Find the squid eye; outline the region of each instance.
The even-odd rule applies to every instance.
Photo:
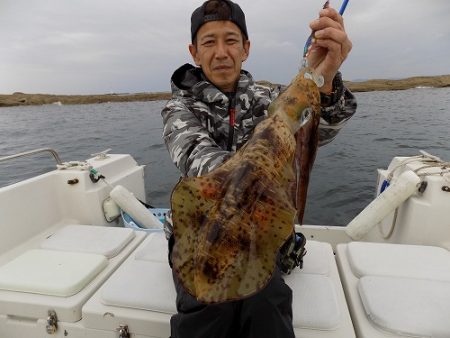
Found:
[[[302,112],[299,121],[301,126],[308,122],[309,121],[311,117],[313,112],[311,107],[306,107]]]

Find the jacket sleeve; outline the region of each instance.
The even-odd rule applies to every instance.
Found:
[[[162,110],[163,124],[163,138],[172,160],[184,176],[202,176],[221,164],[232,155],[231,153],[222,149],[216,143],[210,136],[207,129],[203,126],[196,116],[191,112],[183,101],[175,98],[170,100]]]
[[[351,117],[355,114],[357,106],[356,100],[353,94],[346,88],[344,88],[344,92],[340,99],[333,105],[321,108],[321,117],[319,127],[319,146],[322,146],[331,142],[337,135]]]
[[[355,97],[347,88],[343,87],[343,93],[336,103],[328,107],[321,107],[321,117],[319,125],[319,147],[329,143],[334,140],[337,135],[347,122],[356,112],[357,104]],[[287,86],[278,86],[271,91],[271,100],[274,100]]]

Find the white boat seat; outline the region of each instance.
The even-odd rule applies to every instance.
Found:
[[[102,302],[106,305],[121,306],[171,314],[176,313],[175,301],[176,297],[174,290],[171,270],[168,266],[167,257],[167,243],[163,232],[152,234],[140,248],[136,250],[135,261],[124,267],[120,274],[114,275],[108,282],[101,295]],[[337,302],[336,293],[329,277],[330,264],[329,257],[333,254],[330,246],[317,242],[308,242],[308,253],[304,259],[304,270],[297,269],[290,275],[285,277],[286,282],[293,290],[296,297],[305,301],[294,304],[294,326],[324,329],[330,329],[337,326],[340,316],[340,312]],[[143,295],[143,290],[149,289],[149,286],[155,286],[155,292],[148,292]],[[123,293],[124,288],[128,291]],[[314,311],[310,308],[314,306]]]
[[[176,292],[173,284],[172,273],[167,261],[167,242],[162,232],[150,234],[135,252],[112,276],[83,308],[83,315],[86,325],[94,329],[102,329],[100,318],[105,312],[113,314],[118,323],[125,323],[134,328],[133,334],[143,334],[158,337],[165,337],[170,335],[169,322],[171,315],[176,313]],[[293,323],[297,337],[355,337],[341,285],[339,279],[333,253],[330,244],[308,241],[307,246],[308,253],[305,257],[303,270],[296,269],[291,275],[285,276],[286,283],[293,289]],[[136,310],[145,310],[144,315]],[[162,321],[165,325],[162,330],[161,325]]]
[[[438,280],[450,281],[450,253],[449,251],[439,247],[412,245],[396,245],[384,243],[374,243],[352,242],[348,244],[347,251],[348,259],[353,272],[355,276],[360,277],[368,275],[387,276],[392,276]]]
[[[124,307],[171,314],[176,313],[176,294],[174,288],[171,270],[168,263],[168,245],[163,231],[151,233],[136,251],[133,259],[122,266],[119,272],[115,274],[110,278],[102,289],[101,296],[101,302],[106,305]]]
[[[422,279],[375,276],[367,276],[361,278],[359,282],[359,291],[366,313],[373,323],[386,330],[395,333],[400,333],[406,336],[435,337],[450,337],[450,282],[428,280]]]
[[[54,230],[44,232],[31,241],[19,251],[10,255],[0,266],[0,318],[27,318],[27,327],[29,322],[41,320],[45,323],[50,308],[56,312],[59,321],[71,323],[79,322],[82,318],[82,307],[112,274],[134,251],[147,235],[141,232],[135,232],[134,237],[117,255],[109,259],[102,254],[40,249],[42,243],[51,233],[58,233]],[[3,337],[1,328],[0,337]],[[25,333],[21,336],[30,336]]]
[[[304,263],[302,269],[295,269],[294,272],[298,272],[310,274],[330,275],[332,266],[336,265],[335,264],[334,254],[332,250],[331,246],[325,243],[316,241],[307,241],[305,248],[306,247],[307,252],[303,259]]]
[[[154,262],[159,262],[163,263],[168,264],[168,244],[165,235],[164,231],[160,230],[162,231],[151,233],[153,234],[149,235],[145,245],[141,245],[136,251],[135,258],[136,260],[140,260]]]
[[[106,287],[102,289],[101,298],[102,303],[107,305],[138,309],[171,314],[176,313],[176,295],[174,288],[172,277],[172,272],[168,263],[156,262],[150,262],[142,260],[136,260],[124,266],[119,273],[112,276],[108,281]]]
[[[132,229],[115,227],[111,227],[87,225],[67,225],[49,237],[41,243],[41,248],[51,250],[78,252],[98,254],[103,255],[109,259],[114,257],[121,252],[124,247],[135,237],[135,233]]]
[[[0,289],[11,291],[32,293],[53,296],[67,297],[76,294],[81,290],[101,271],[107,266],[107,259],[101,255],[81,253],[61,252],[35,249],[37,250],[29,250],[8,263],[0,267]]]
[[[348,244],[338,244],[337,249],[337,259],[342,279],[358,337],[365,337],[378,338],[411,336],[424,337],[450,337],[450,269],[450,254],[447,250],[437,247],[414,245],[356,242],[352,242]]]
[[[331,278],[327,276],[315,274],[297,273],[293,273],[285,277],[285,281],[289,285],[293,292],[293,326],[296,328],[304,328],[316,330],[332,330],[338,327],[341,320],[341,312],[336,291]]]

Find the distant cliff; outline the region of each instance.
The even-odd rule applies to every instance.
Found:
[[[378,79],[354,82],[350,81],[344,81],[346,87],[350,89],[353,92],[383,91],[402,90],[420,87],[430,87],[435,88],[450,87],[450,75],[442,75],[440,76],[431,76],[413,77],[395,80],[383,79]],[[271,87],[276,87],[281,85],[277,84],[262,80],[257,83]]]
[[[62,95],[40,94],[35,94],[15,93],[11,95],[0,95],[0,107],[27,105],[59,104],[88,104],[110,102],[150,101],[159,100],[166,100],[170,98],[171,94],[167,92],[161,93],[148,93],[126,94],[115,94],[93,95]]]
[[[11,95],[0,95],[0,107],[27,105],[58,104],[87,104],[109,102],[149,101],[160,100],[168,100],[172,95],[168,92],[160,92],[158,93],[115,94],[91,95],[60,95],[15,93]],[[401,90],[419,87],[433,87],[437,88],[444,87],[450,87],[450,75],[444,75],[440,76],[432,76],[414,77],[396,80],[378,79],[359,82],[355,82],[345,81],[345,84],[351,91],[356,92]],[[259,81],[257,82],[269,86],[278,86],[278,84],[274,84],[267,81]]]
[[[439,76],[432,76],[412,77],[403,79],[395,80],[377,79],[360,82],[350,82],[344,81],[346,86],[352,91],[355,92],[380,91],[385,90],[401,90],[420,87],[431,87],[435,88],[450,87],[450,75],[443,75]]]

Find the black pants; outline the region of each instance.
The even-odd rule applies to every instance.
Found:
[[[174,273],[173,276],[177,294],[176,304],[178,313],[171,318],[171,338],[295,338],[292,322],[292,291],[285,283],[277,267],[274,276],[266,287],[257,294],[243,300],[208,305],[200,303],[184,290]]]

